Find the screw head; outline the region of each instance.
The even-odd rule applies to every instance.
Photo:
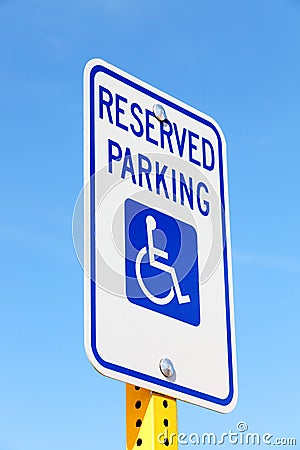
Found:
[[[168,358],[162,358],[159,363],[160,369],[163,375],[168,378],[174,375],[175,371],[172,361]]]
[[[163,106],[159,104],[154,104],[153,107],[153,112],[155,117],[161,122],[165,121],[167,118],[167,116],[165,110]]]

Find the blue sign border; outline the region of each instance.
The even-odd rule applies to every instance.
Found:
[[[216,127],[207,120],[188,110],[136,83],[100,64],[98,64],[91,69],[90,76],[90,178],[91,182],[90,187],[90,236],[91,280],[90,290],[91,296],[91,348],[94,356],[101,366],[111,370],[117,372],[180,392],[198,398],[220,405],[225,406],[231,402],[234,393],[233,378],[232,352],[230,314],[227,248],[225,214],[224,185],[223,173],[222,140]],[[222,230],[224,246],[223,252],[225,296],[228,357],[229,393],[226,398],[220,398],[190,389],[180,385],[126,368],[106,361],[99,355],[96,345],[96,291],[95,276],[96,272],[95,233],[95,135],[94,125],[95,121],[94,94],[94,80],[97,73],[102,72],[127,85],[174,109],[211,128],[216,134],[218,141],[219,165]]]

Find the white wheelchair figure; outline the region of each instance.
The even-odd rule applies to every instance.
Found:
[[[167,305],[174,297],[175,293],[176,293],[179,304],[184,304],[191,301],[189,295],[182,295],[175,269],[167,264],[156,260],[156,257],[162,258],[168,260],[168,253],[155,247],[153,241],[153,232],[156,228],[156,222],[153,216],[150,215],[146,217],[146,225],[148,246],[149,258],[149,265],[170,274],[172,279],[173,285],[168,293],[165,297],[156,297],[148,290],[143,280],[141,273],[141,265],[143,257],[147,254],[147,246],[143,247],[138,253],[136,261],[136,274],[138,282],[142,291],[147,298],[158,305]]]

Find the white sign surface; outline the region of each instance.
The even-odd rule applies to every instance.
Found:
[[[95,368],[104,375],[221,412],[228,412],[234,408],[237,396],[232,284],[225,139],[218,124],[206,115],[101,60],[95,59],[87,64],[84,75],[85,191],[85,343],[88,356]],[[162,373],[160,363],[165,357],[172,361],[174,372],[168,377]]]

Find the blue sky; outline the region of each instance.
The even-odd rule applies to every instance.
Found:
[[[83,275],[73,248],[71,226],[73,209],[82,185],[82,131],[83,125],[82,74],[85,63],[93,57],[100,57],[147,82],[214,117],[220,124],[227,138],[239,385],[239,400],[236,409],[227,416],[179,402],[179,430],[186,433],[211,431],[219,434],[236,429],[237,422],[246,421],[251,432],[272,433],[276,437],[297,437],[299,443],[299,288],[300,270],[299,217],[299,172],[300,62],[299,53],[300,31],[300,4],[298,0],[211,1],[193,0],[188,2],[129,0],[60,0],[28,1],[0,0],[1,69],[0,73],[1,99],[1,221],[0,225],[1,259],[1,291],[0,450],[83,450],[125,448],[125,386],[99,375],[89,364],[83,348]]]

